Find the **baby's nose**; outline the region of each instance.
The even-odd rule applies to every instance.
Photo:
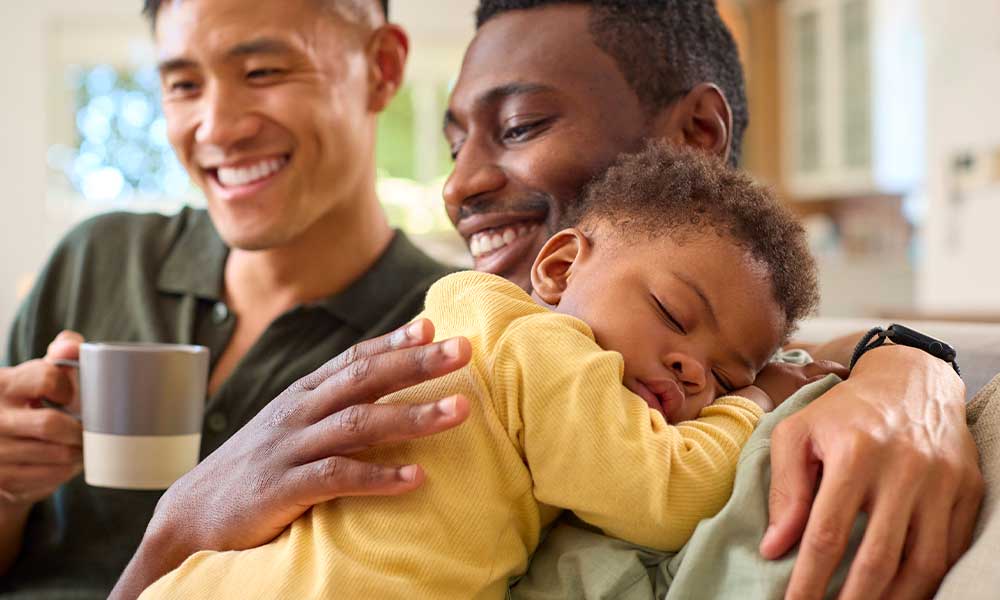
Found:
[[[674,373],[680,383],[684,386],[686,394],[691,395],[699,393],[705,388],[706,382],[705,368],[701,362],[688,354],[680,352],[669,353],[665,361],[667,365]]]

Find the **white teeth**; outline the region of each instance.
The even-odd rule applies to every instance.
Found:
[[[538,225],[534,224],[529,225],[523,224],[508,226],[503,228],[480,232],[472,235],[469,241],[470,252],[475,259],[505,247],[519,238],[534,232]]]
[[[269,177],[283,168],[288,160],[284,158],[270,159],[264,160],[252,165],[241,167],[219,167],[217,170],[217,176],[220,183],[224,186],[229,187],[244,186],[261,180]]]

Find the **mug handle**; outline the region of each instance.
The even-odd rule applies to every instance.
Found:
[[[75,414],[66,409],[63,405],[58,404],[44,397],[40,399],[44,407],[60,411],[73,417],[78,420],[80,420],[80,415]],[[79,370],[80,364],[78,360],[64,359],[54,359],[50,362],[56,366],[70,368]]]

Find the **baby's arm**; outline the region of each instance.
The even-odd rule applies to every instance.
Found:
[[[672,426],[621,384],[623,363],[620,354],[600,350],[580,321],[551,313],[544,318],[532,319],[512,327],[498,346],[494,371],[494,398],[508,405],[497,409],[506,410],[509,432],[520,444],[532,475],[537,500],[570,510],[608,534],[638,544],[665,550],[676,550],[688,540],[698,522],[715,514],[730,498],[738,456],[763,411],[754,403],[739,397],[725,397],[703,410],[699,419]]]

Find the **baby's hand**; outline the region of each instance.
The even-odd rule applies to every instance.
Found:
[[[770,400],[773,406],[769,409],[762,406],[766,411],[774,409],[805,385],[820,380],[830,374],[835,374],[846,380],[849,373],[848,369],[837,363],[830,361],[819,361],[803,365],[798,365],[786,363],[771,363],[761,370],[756,379],[753,386],[744,389],[760,389]],[[743,390],[739,390],[735,395],[742,395]],[[755,399],[749,398],[759,404]]]
[[[756,403],[759,407],[766,412],[772,411],[776,406],[767,392],[755,385],[751,385],[734,391],[731,395],[746,399]]]

